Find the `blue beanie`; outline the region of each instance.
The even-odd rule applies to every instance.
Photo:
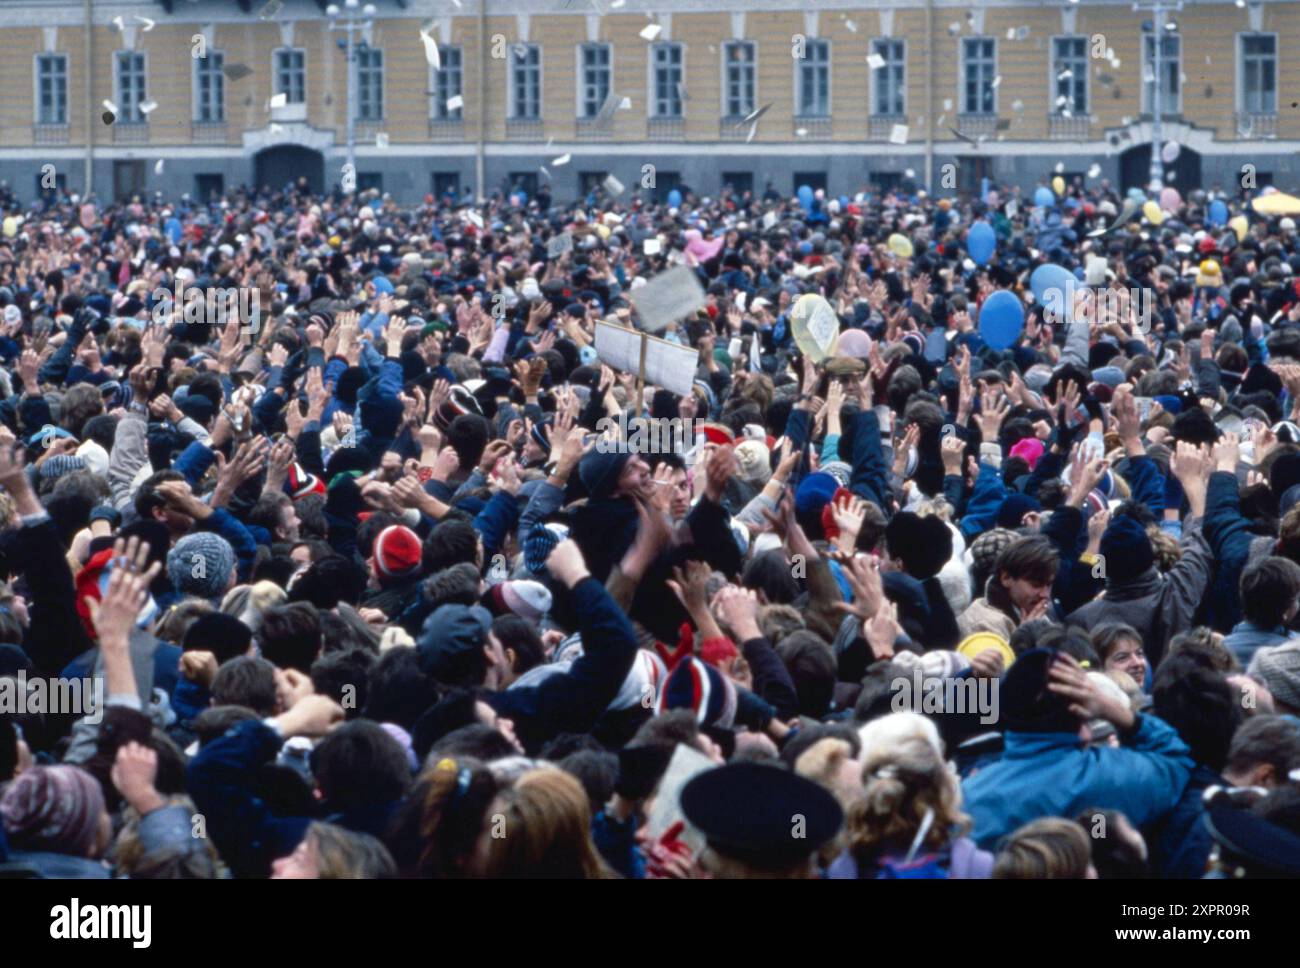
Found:
[[[1153,566],[1155,559],[1154,549],[1143,525],[1130,516],[1121,516],[1110,524],[1102,536],[1099,552],[1105,563],[1105,575],[1108,584],[1123,584],[1140,576]]]
[[[795,494],[796,513],[802,514],[820,514],[822,510],[832,499],[840,484],[834,476],[825,472],[816,472],[808,476],[799,484]]]
[[[1029,513],[1042,511],[1041,503],[1036,499],[1027,495],[1013,492],[1006,497],[999,508],[996,520],[996,526],[1000,528],[1016,529],[1021,527],[1024,516]]]
[[[539,522],[534,524],[525,539],[523,546],[525,567],[534,575],[547,575],[546,562],[553,550],[568,532],[562,525],[547,525]],[[567,533],[562,536],[561,531]]]
[[[214,599],[227,592],[231,573],[236,563],[235,553],[229,542],[220,536],[209,532],[199,532],[187,535],[178,541],[167,556],[167,573],[176,592],[208,599]]]
[[[597,447],[582,457],[579,466],[579,477],[590,498],[595,499],[606,498],[612,493],[625,466],[632,455],[629,451],[603,451]]]

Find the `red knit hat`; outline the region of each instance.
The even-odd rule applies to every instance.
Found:
[[[402,525],[391,525],[380,532],[374,541],[373,556],[374,568],[377,576],[381,577],[396,578],[405,577],[419,569],[422,558],[422,546],[419,537],[410,529]]]

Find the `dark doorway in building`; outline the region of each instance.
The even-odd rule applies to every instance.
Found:
[[[265,187],[277,191],[297,182],[299,178],[305,178],[312,194],[323,194],[325,190],[324,159],[319,151],[296,145],[281,145],[260,151],[255,157],[255,181],[259,188]]]
[[[1173,162],[1164,164],[1164,184],[1176,188],[1184,197],[1191,191],[1202,187],[1201,155],[1184,145]],[[1133,146],[1122,153],[1120,159],[1121,189],[1125,192],[1134,187],[1147,191],[1150,179],[1151,144],[1146,143]]]
[[[119,201],[128,201],[134,196],[145,192],[145,162],[141,160],[114,160],[113,165],[113,176],[114,198]]]

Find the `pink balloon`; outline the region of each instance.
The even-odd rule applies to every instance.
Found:
[[[96,215],[94,204],[86,203],[81,206],[80,211],[80,223],[83,228],[90,229],[93,227]]]
[[[1161,193],[1159,202],[1161,209],[1167,212],[1175,212],[1181,204],[1181,198],[1179,192],[1171,186],[1163,189]]]

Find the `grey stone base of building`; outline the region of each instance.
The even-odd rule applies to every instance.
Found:
[[[546,184],[556,204],[568,202],[612,174],[625,186],[624,199],[637,190],[664,198],[673,187],[688,186],[700,195],[717,196],[724,182],[762,194],[768,184],[787,197],[801,184],[825,188],[829,196],[852,195],[862,190],[925,187],[925,153],[873,154],[872,146],[849,150],[843,145],[826,146],[826,153],[810,143],[805,153],[767,152],[760,146],[743,155],[731,144],[712,155],[706,146],[692,144],[680,154],[667,150],[638,151],[635,146],[620,145],[609,153],[596,146],[573,150],[566,166],[552,165],[561,149],[529,151],[526,145],[509,145],[510,155],[495,154],[491,145],[485,162],[486,192],[521,189],[530,194]],[[931,181],[933,194],[946,196],[979,193],[982,178],[1028,191],[1053,175],[1059,162],[1066,176],[1083,175],[1096,163],[1102,177],[1120,189],[1146,182],[1146,159],[1128,154],[1072,153],[1067,145],[1027,144],[1023,153],[1015,153],[1003,142],[997,152],[936,150]],[[253,158],[238,155],[168,158],[165,148],[145,159],[96,158],[93,183],[97,197],[111,198],[159,192],[168,200],[213,189],[229,190],[252,181],[258,168]],[[403,203],[417,202],[427,194],[449,189],[463,191],[474,187],[475,161],[472,153],[445,154],[433,145],[427,153],[357,155],[358,188],[377,187]],[[1271,183],[1286,191],[1300,186],[1300,156],[1263,143],[1226,153],[1181,156],[1166,181],[1185,193],[1199,187],[1235,193],[1241,184],[1243,165],[1253,165],[1258,188]],[[85,192],[84,161],[73,158],[52,161],[36,153],[29,159],[0,158],[0,177],[26,203],[38,197],[43,165],[53,163],[59,182],[75,193]],[[327,191],[340,183],[342,157],[336,152],[321,159],[320,176]],[[161,174],[154,171],[159,154],[166,161]]]

